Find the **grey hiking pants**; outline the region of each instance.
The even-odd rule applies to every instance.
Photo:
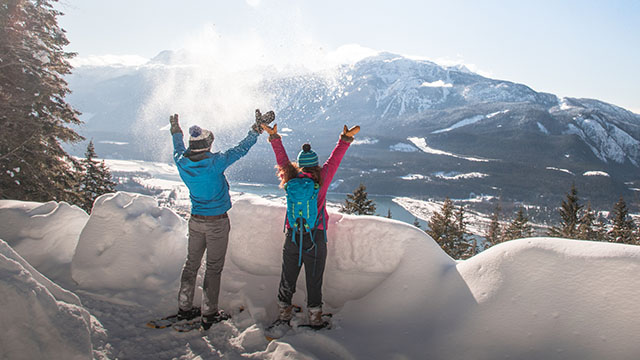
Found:
[[[218,312],[218,299],[220,290],[221,276],[225,260],[229,237],[230,223],[228,218],[205,220],[191,217],[188,224],[189,231],[188,246],[188,255],[182,271],[178,301],[180,310],[188,310],[192,308],[198,270],[205,250],[207,254],[205,274],[203,284],[203,295],[201,311],[203,315],[210,315]]]
[[[316,308],[322,306],[322,291],[323,277],[327,254],[327,249],[323,230],[316,230],[313,234],[315,242],[315,248],[312,242],[310,234],[305,233],[303,237],[302,263],[305,268],[305,273],[307,293],[307,308]],[[296,244],[292,240],[292,230],[288,228],[283,249],[283,257],[281,279],[278,292],[278,300],[283,303],[287,304],[291,304],[292,298],[296,290],[296,284],[301,268],[298,264],[300,251],[299,245],[300,238],[300,234],[296,232]]]

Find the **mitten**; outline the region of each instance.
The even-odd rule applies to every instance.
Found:
[[[356,125],[350,129],[345,125],[342,133],[341,134],[341,139],[347,142],[351,143],[354,139],[354,135],[358,133],[360,130],[360,126]]]
[[[258,108],[255,111],[256,122],[252,125],[252,129],[258,133],[262,133],[263,129],[261,126],[263,124],[270,124],[275,118],[275,114],[272,110],[263,115]]]
[[[269,127],[269,126],[265,124],[261,124],[262,129],[268,133],[269,135],[268,141],[269,140],[270,141],[281,138],[279,134],[277,132],[277,123],[276,125],[275,123],[273,127]]]
[[[179,124],[178,114],[175,114],[170,116],[170,126],[171,124],[170,130],[171,134],[179,133],[183,132],[182,131]]]

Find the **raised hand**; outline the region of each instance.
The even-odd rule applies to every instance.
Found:
[[[261,123],[264,124],[269,124],[275,120],[275,114],[272,110],[261,116]]]
[[[355,135],[360,131],[360,126],[356,125],[349,129],[346,124],[344,127],[343,131],[341,135],[349,137],[353,138],[352,137]]]
[[[273,124],[275,125],[273,127],[269,127],[269,126],[265,124],[261,124],[262,129],[268,133],[270,135],[277,135],[277,124]]]
[[[255,111],[255,118],[256,118],[255,122],[252,126],[253,130],[259,133],[262,133],[263,129],[261,126],[263,124],[270,124],[275,118],[275,114],[272,110],[263,115],[258,108]]]
[[[182,131],[179,124],[179,118],[178,114],[175,114],[170,116],[170,126],[171,124],[170,130],[171,134],[174,134]]]

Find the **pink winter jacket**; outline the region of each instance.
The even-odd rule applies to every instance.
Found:
[[[318,193],[318,215],[323,211],[324,213],[325,224],[328,228],[329,216],[326,210],[325,204],[326,200],[326,194],[333,178],[339,166],[342,159],[350,145],[350,143],[341,139],[340,139],[326,162],[323,164],[321,173],[322,179],[322,185]],[[282,167],[290,162],[285,149],[280,138],[275,138],[270,142],[275,154],[278,166]],[[317,228],[324,230],[322,220]],[[287,220],[286,224],[287,228],[290,228]]]

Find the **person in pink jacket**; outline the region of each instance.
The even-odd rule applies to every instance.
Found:
[[[290,162],[277,129],[277,124],[272,128],[266,125],[261,125],[269,134],[269,141],[275,154],[277,163],[277,176],[281,179],[280,187],[284,188],[285,183],[296,177],[309,177],[320,186],[317,197],[318,215],[320,220],[312,233],[305,233],[302,238],[298,237],[296,241],[302,241],[302,248],[307,251],[299,252],[299,244],[294,243],[292,228],[286,220],[286,234],[283,249],[283,257],[281,279],[278,291],[278,298],[279,316],[273,326],[284,324],[288,325],[293,316],[292,298],[296,288],[296,284],[302,265],[306,266],[305,271],[307,291],[307,306],[310,326],[316,328],[324,326],[322,318],[322,289],[323,277],[327,253],[326,240],[326,233],[329,216],[326,210],[326,193],[343,157],[353,140],[353,136],[359,132],[360,126],[355,126],[350,129],[345,125],[339,141],[324,165],[319,166],[317,154],[312,150],[310,144],[304,144],[297,158],[297,162]]]

